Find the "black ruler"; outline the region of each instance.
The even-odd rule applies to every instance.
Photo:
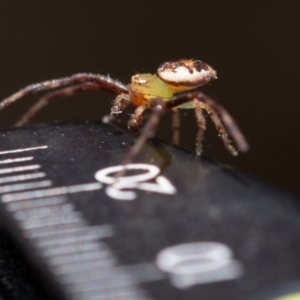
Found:
[[[142,152],[127,168],[126,173],[114,184],[114,175],[124,167],[120,163],[135,139],[130,134],[117,132],[112,127],[95,123],[62,123],[9,129],[0,131],[0,208],[2,224],[32,268],[32,272],[39,278],[45,298],[72,300],[137,299],[141,300],[196,299],[300,299],[300,290],[298,282],[300,275],[300,212],[298,199],[270,187],[231,168],[219,166],[208,160],[182,150],[173,148],[155,139],[147,143]]]

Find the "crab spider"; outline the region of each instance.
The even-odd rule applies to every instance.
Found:
[[[23,115],[15,126],[21,126],[25,124],[43,107],[53,100],[63,98],[84,91],[95,90],[99,91],[106,90],[117,94],[112,106],[110,115],[103,118],[104,123],[119,118],[124,108],[131,104],[135,110],[128,123],[129,130],[134,133],[139,132],[143,122],[143,113],[147,108],[153,111],[135,144],[124,159],[124,164],[128,164],[141,149],[146,141],[153,136],[162,115],[165,111],[170,110],[174,111],[173,124],[173,142],[178,145],[179,136],[178,132],[179,122],[178,109],[194,109],[199,130],[196,141],[196,152],[199,156],[202,151],[202,139],[206,126],[206,120],[203,114],[204,110],[211,118],[228,151],[235,156],[240,152],[247,152],[249,145],[233,119],[227,111],[220,105],[200,91],[190,91],[217,78],[215,70],[207,64],[198,60],[179,60],[164,63],[158,68],[157,75],[147,74],[137,74],[132,77],[129,86],[123,84],[117,80],[112,79],[108,76],[97,74],[80,73],[67,77],[41,82],[27,86],[4,100],[0,104],[0,110],[26,95],[49,90],[56,89],[43,97]],[[237,148],[237,151],[228,136],[228,132],[233,139]]]

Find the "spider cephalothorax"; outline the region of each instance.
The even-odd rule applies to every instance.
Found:
[[[248,150],[248,144],[230,114],[221,106],[201,92],[192,90],[207,83],[216,78],[216,71],[204,62],[197,60],[179,60],[162,64],[157,71],[157,75],[147,74],[137,74],[131,77],[131,83],[127,86],[107,76],[96,74],[80,73],[67,77],[42,82],[30,85],[0,102],[0,110],[22,97],[41,91],[56,89],[42,97],[15,125],[20,126],[25,124],[44,106],[53,100],[73,95],[82,91],[95,90],[106,90],[118,94],[113,103],[110,115],[102,119],[107,122],[119,118],[124,108],[130,104],[136,108],[128,123],[129,130],[135,133],[139,131],[143,121],[142,115],[147,108],[153,111],[140,136],[125,160],[127,164],[140,150],[147,139],[153,136],[160,118],[163,113],[168,110],[173,110],[173,140],[176,145],[179,141],[179,122],[178,109],[194,109],[199,130],[198,131],[196,146],[196,154],[202,154],[202,139],[206,126],[206,122],[203,111],[209,115],[214,123],[223,141],[225,146],[232,155],[236,156],[238,153],[228,137],[228,132],[232,137],[239,151],[244,152]]]

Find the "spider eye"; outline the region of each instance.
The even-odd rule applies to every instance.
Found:
[[[180,92],[186,90],[192,89],[205,84],[212,80],[217,78],[215,70],[205,63],[199,60],[178,60],[180,61],[168,62],[162,64],[159,68],[157,72],[159,77],[169,85],[171,89],[175,92]]]

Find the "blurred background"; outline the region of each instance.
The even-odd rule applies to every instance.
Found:
[[[299,84],[300,56],[300,2],[296,0],[284,1],[276,0],[254,1],[226,0],[154,1],[142,0],[121,1],[107,0],[63,1],[2,1],[0,12],[0,99],[4,98],[28,84],[81,72],[108,74],[126,83],[135,72],[154,72],[162,62],[182,58],[196,58],[207,62],[217,70],[219,79],[202,90],[226,107],[234,117],[250,143],[251,151],[234,158],[225,150],[211,123],[205,138],[204,151],[206,155],[225,164],[229,164],[243,171],[281,188],[292,194],[300,196],[300,173],[299,158],[300,150],[299,133],[300,121],[299,117],[300,105]],[[99,120],[110,111],[112,95],[104,93],[87,93],[54,103],[42,111],[32,122],[36,123],[57,120]],[[196,128],[193,111],[182,113],[181,147],[194,151]],[[1,112],[0,127],[11,126],[38,97],[28,97]],[[157,136],[171,141],[170,116],[166,114]]]

